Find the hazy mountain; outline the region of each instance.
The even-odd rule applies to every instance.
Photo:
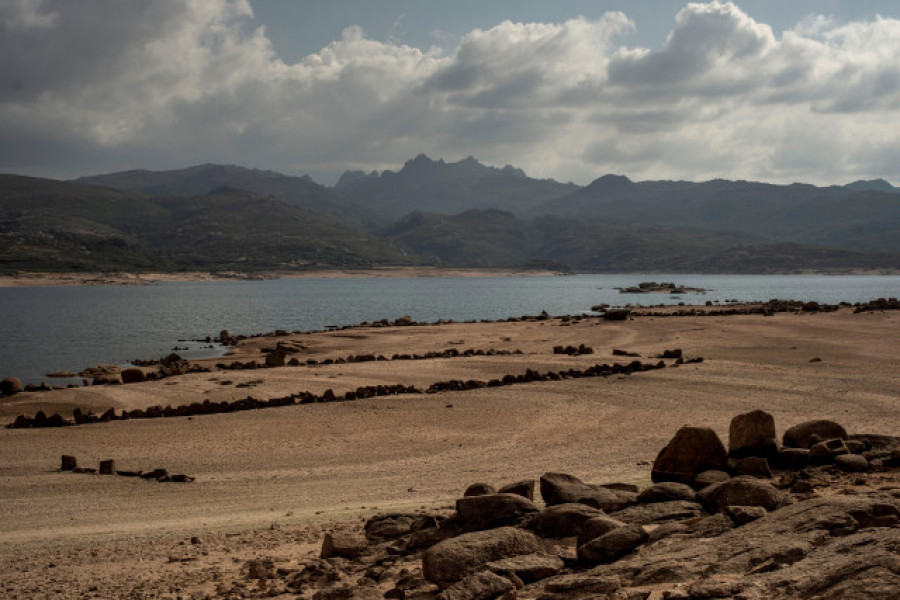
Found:
[[[543,213],[571,218],[595,218],[612,225],[656,227],[667,230],[691,230],[753,236],[771,242],[821,245],[887,252],[900,252],[900,195],[876,191],[860,191],[839,187],[822,188],[804,184],[778,185],[741,181],[715,180],[701,183],[664,181],[633,182],[624,177],[607,175],[568,196],[543,203],[537,209]]]
[[[66,182],[10,175],[0,176],[0,270],[191,270],[362,267],[383,264],[426,264],[479,267],[540,266],[581,271],[776,272],[811,270],[900,269],[900,197],[888,183],[880,180],[823,188],[805,184],[779,185],[741,181],[676,182],[662,181],[633,182],[623,175],[604,175],[585,187],[528,178],[520,169],[485,167],[472,158],[449,164],[420,155],[396,173],[345,172],[335,190],[322,187],[309,179],[232,166],[208,165],[173,171],[127,171]]]
[[[610,225],[599,219],[572,219],[550,216],[524,221],[507,212],[495,210],[473,210],[452,216],[411,213],[383,232],[386,239],[431,263],[475,267],[512,267],[549,265],[558,270],[621,272],[635,271],[769,273],[803,270],[849,270],[861,268],[900,269],[900,256],[805,245],[769,243],[754,237],[703,231],[675,231],[651,227]]]
[[[419,212],[411,213],[381,233],[392,244],[420,257],[427,262],[434,264],[480,267],[501,267],[519,265],[526,262],[534,244],[529,225],[507,212],[494,209],[474,209],[454,216],[426,214]]]
[[[0,175],[0,270],[89,270],[252,269],[370,266],[382,263],[398,264],[410,262],[403,254],[379,239],[348,226],[333,217],[286,204],[280,200],[230,188],[220,188],[208,194],[191,197],[150,197],[102,187],[43,179]]]
[[[524,172],[511,166],[496,168],[483,165],[471,157],[455,163],[446,163],[442,160],[433,160],[421,154],[406,163],[399,172],[386,171],[380,174],[366,174],[358,171],[345,173],[340,179],[335,189],[373,211],[396,219],[416,210],[425,213],[451,215],[474,209],[499,209],[519,215],[529,214],[535,207],[548,200],[562,197],[579,189],[576,185],[529,178]]]
[[[874,180],[859,180],[842,186],[846,189],[853,191],[875,191],[891,193],[900,193],[900,188],[895,187],[884,179],[876,179]]]
[[[204,164],[183,169],[163,171],[135,170],[79,178],[76,182],[98,185],[155,196],[197,196],[224,187],[244,190],[265,196],[271,195],[287,204],[322,213],[331,214],[357,225],[384,224],[363,206],[351,202],[335,191],[317,183],[307,176],[299,177],[288,176],[277,172],[230,165]]]

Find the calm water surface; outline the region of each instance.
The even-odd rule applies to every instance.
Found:
[[[146,286],[0,288],[0,377],[15,375],[27,383],[45,382],[47,371],[75,371],[98,363],[126,363],[131,360],[162,357],[177,346],[181,355],[192,357],[216,355],[220,350],[204,348],[202,343],[181,341],[215,337],[221,329],[250,334],[280,329],[309,330],[407,315],[418,321],[492,319],[548,312],[555,315],[579,314],[600,303],[702,303],[708,300],[767,300],[773,298],[819,301],[829,303],[866,301],[881,297],[900,297],[900,276],[789,276],[655,275],[583,275],[556,277],[310,279],[162,283]],[[635,285],[642,281],[672,281],[682,285],[710,289],[705,295],[687,294],[679,299],[660,294],[634,296],[619,294],[615,288]]]

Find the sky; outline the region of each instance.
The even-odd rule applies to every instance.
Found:
[[[826,185],[880,177],[900,184],[900,3],[895,1],[825,0],[711,2],[580,0],[460,0],[450,3],[409,0],[0,0],[0,172],[66,179],[135,168],[172,169],[205,163],[226,163],[309,176],[331,186],[344,170],[396,170],[419,153],[453,162],[471,155],[488,165],[521,167],[531,176],[585,184],[607,173],[625,174],[634,180],[674,179],[699,181],[718,178]]]

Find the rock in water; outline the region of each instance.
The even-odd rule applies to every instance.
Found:
[[[725,467],[727,460],[727,451],[715,432],[709,428],[684,426],[676,434],[666,447],[661,450],[652,467],[651,478],[653,482],[672,481],[689,484],[698,473],[709,470],[720,470]]]

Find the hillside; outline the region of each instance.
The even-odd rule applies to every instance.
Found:
[[[894,253],[900,252],[900,195],[885,191],[858,190],[858,186],[821,188],[806,184],[777,185],[753,182],[716,180],[703,183],[663,181],[633,182],[622,176],[606,175],[568,196],[543,203],[537,210],[543,213],[572,218],[594,218],[615,225],[656,227],[668,230],[694,230],[754,236],[769,242],[845,247],[850,249]]]
[[[827,247],[767,242],[758,238],[702,231],[674,231],[658,228],[609,225],[600,219],[568,219],[550,216],[524,221],[507,212],[495,210],[473,210],[453,216],[412,213],[381,233],[391,243],[432,263],[474,267],[510,267],[550,265],[559,270],[610,272],[656,271],[679,272],[773,273],[806,270],[830,270],[843,271],[861,268],[900,269],[900,256]]]
[[[379,175],[348,172],[341,177],[335,189],[372,211],[396,219],[414,211],[450,215],[474,209],[500,209],[520,216],[528,214],[536,207],[549,200],[562,197],[580,189],[576,185],[529,178],[520,170],[509,166],[500,169],[483,165],[471,157],[455,163],[446,163],[442,160],[435,161],[422,154],[406,163],[399,172],[385,171]]]
[[[316,268],[342,266],[370,266],[383,263],[404,264],[410,261],[385,243],[329,216],[244,191],[225,188],[193,197],[151,197],[98,186],[0,174],[0,272],[19,271],[229,269]]]
[[[272,171],[246,168],[233,165],[205,164],[182,169],[164,171],[134,170],[79,178],[76,182],[103,186],[153,196],[174,196],[189,197],[202,195],[223,187],[244,190],[263,196],[272,196],[290,205],[335,216],[356,226],[384,223],[362,205],[349,201],[339,193],[315,182],[308,177],[293,177]]]

